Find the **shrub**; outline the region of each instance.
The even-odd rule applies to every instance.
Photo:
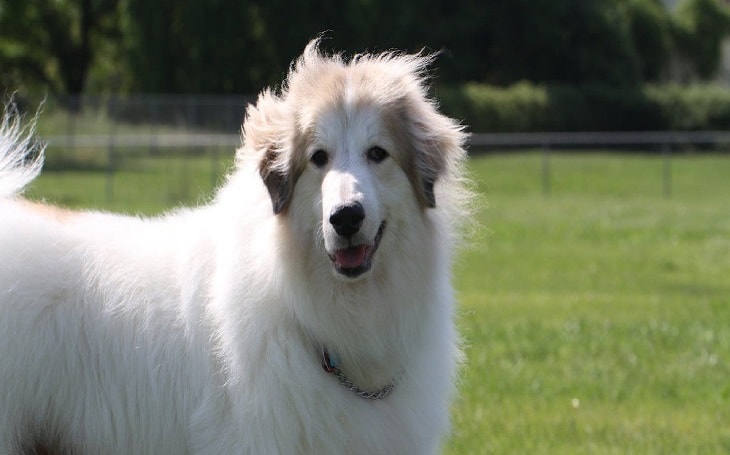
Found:
[[[461,119],[475,132],[582,131],[693,130],[717,130],[730,129],[730,90],[715,86],[703,85],[694,86],[658,85],[619,88],[596,85],[577,87],[562,85],[539,85],[521,82],[505,88],[476,84],[438,89],[436,94],[445,112],[453,117]]]
[[[675,86],[648,86],[645,91],[646,95],[662,114],[665,129],[678,130],[723,130],[730,129],[730,90],[715,86],[693,86],[685,87],[673,85]]]

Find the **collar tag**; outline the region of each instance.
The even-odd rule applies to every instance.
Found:
[[[339,366],[339,360],[336,355],[331,355],[326,348],[322,350],[322,366],[325,371],[329,373],[339,372],[338,364]]]

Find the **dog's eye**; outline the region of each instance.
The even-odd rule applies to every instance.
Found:
[[[389,156],[387,151],[380,147],[375,146],[371,148],[367,151],[367,159],[372,162],[379,163],[386,159]]]
[[[314,152],[310,158],[311,163],[318,168],[324,167],[328,162],[329,158],[328,154],[325,150],[319,149]]]

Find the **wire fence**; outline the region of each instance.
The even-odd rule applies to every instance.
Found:
[[[730,150],[730,132],[726,131],[641,131],[637,132],[556,132],[534,133],[484,133],[471,135],[470,148],[472,154],[497,149],[501,150],[512,149],[539,148],[542,152],[542,170],[541,174],[543,195],[549,196],[552,191],[553,172],[551,166],[551,155],[554,150],[574,148],[636,150],[660,153],[662,157],[662,193],[665,198],[670,198],[672,194],[672,159],[674,153],[698,148],[706,150],[726,151]]]
[[[86,96],[45,102],[38,119],[39,134],[47,144],[48,167],[59,170],[92,169],[105,172],[107,180],[106,201],[113,200],[113,176],[124,162],[142,156],[168,157],[195,156],[210,156],[212,160],[210,182],[214,186],[223,167],[219,162],[232,155],[231,151],[240,144],[240,128],[250,96],[217,96],[140,95],[123,97],[113,96],[104,97]],[[662,194],[668,199],[672,194],[672,160],[674,155],[689,150],[710,150],[726,152],[730,149],[730,131],[646,131],[638,132],[479,133],[471,134],[468,146],[472,155],[501,151],[535,149],[542,153],[542,193],[550,197],[555,177],[551,164],[553,153],[566,149],[642,151],[662,155]]]

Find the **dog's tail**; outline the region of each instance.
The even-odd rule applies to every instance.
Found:
[[[22,126],[22,117],[19,113],[17,107],[11,102],[5,106],[5,112],[0,123],[0,197],[6,197],[19,193],[40,173],[43,162],[45,145],[34,138],[35,130],[35,118],[26,126]]]

